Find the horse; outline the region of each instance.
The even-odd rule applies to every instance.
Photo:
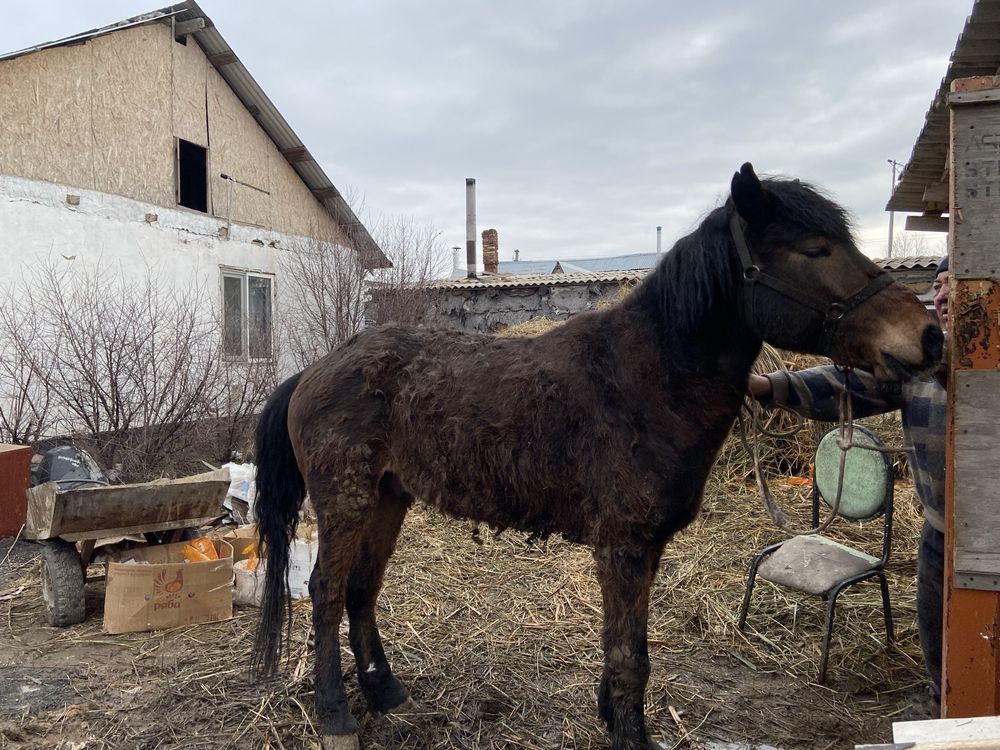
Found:
[[[649,594],[665,544],[696,517],[710,469],[740,409],[753,363],[765,341],[780,348],[828,356],[841,365],[868,369],[884,380],[897,381],[933,370],[942,356],[943,335],[914,295],[857,250],[846,211],[810,184],[787,178],[759,178],[748,162],[732,178],[730,196],[666,253],[653,272],[615,306],[582,313],[538,337],[507,337],[391,325],[364,330],[275,390],[260,416],[256,438],[258,535],[267,571],[252,664],[260,675],[273,675],[281,658],[284,623],[289,618],[286,579],[289,547],[307,489],[318,520],[318,558],[310,580],[315,644],[315,708],[325,750],[358,749],[359,724],[350,713],[342,674],[339,627],[345,608],[360,689],[373,712],[411,714],[421,709],[390,668],[375,619],[375,603],[404,518],[416,499],[449,515],[540,536],[555,534],[591,547],[603,602],[603,673],[597,691],[598,714],[608,726],[613,750],[650,750],[643,704],[649,673],[647,626]]]

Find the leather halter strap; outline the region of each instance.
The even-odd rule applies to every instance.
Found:
[[[894,281],[888,273],[882,272],[859,290],[845,300],[824,305],[805,293],[801,288],[763,271],[755,263],[745,237],[745,221],[734,211],[730,220],[730,229],[742,267],[744,282],[744,297],[748,324],[753,322],[755,298],[754,289],[756,285],[767,287],[779,294],[815,312],[817,317],[822,317],[823,339],[821,345],[823,352],[829,355],[839,322],[848,314]]]

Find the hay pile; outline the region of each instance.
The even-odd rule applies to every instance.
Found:
[[[703,748],[708,741],[768,742],[784,748],[838,747],[890,738],[889,719],[909,714],[922,677],[914,620],[915,546],[920,524],[910,488],[900,488],[891,573],[897,646],[885,649],[877,584],[865,583],[841,595],[826,687],[815,686],[824,605],[818,598],[792,595],[764,583],[758,586],[745,635],[735,629],[747,562],[759,548],[781,536],[768,522],[752,486],[712,478],[701,517],[668,546],[651,599],[649,637],[653,669],[646,701],[651,729],[668,747]],[[607,748],[606,735],[594,712],[595,688],[600,675],[600,596],[588,550],[556,539],[530,546],[522,535],[485,533],[475,542],[471,526],[418,506],[409,516],[387,576],[378,615],[388,654],[398,675],[435,714],[415,724],[368,714],[357,691],[353,658],[345,646],[343,657],[352,705],[368,750],[399,748]],[[313,713],[310,603],[295,604],[290,653],[276,682],[256,684],[246,672],[257,610],[240,608],[232,621],[155,633],[109,636],[100,633],[100,591],[92,592],[89,621],[66,630],[43,629],[36,568],[21,580],[26,592],[7,604],[0,646],[8,659],[27,664],[80,664],[66,708],[0,722],[0,747],[56,746],[53,738],[70,738],[92,748],[319,748]],[[785,508],[808,508],[798,489],[776,485]],[[856,543],[859,531],[852,527],[842,539]]]

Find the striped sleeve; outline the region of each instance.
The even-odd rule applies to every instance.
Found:
[[[780,371],[766,375],[772,384],[771,396],[761,400],[764,405],[787,409],[807,418],[822,421],[837,421],[839,417],[839,395],[846,381],[851,394],[854,417],[859,418],[892,411],[900,408],[903,402],[901,387],[894,385],[879,384],[871,374],[861,371],[852,371],[847,374],[833,366],[827,365],[796,372]]]

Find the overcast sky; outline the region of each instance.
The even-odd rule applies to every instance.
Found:
[[[440,229],[448,246],[465,244],[465,177],[478,179],[478,229],[497,228],[502,262],[518,247],[521,259],[587,257],[655,250],[655,227],[662,224],[664,248],[696,226],[705,213],[725,198],[732,173],[747,160],[761,173],[784,174],[817,183],[855,213],[863,248],[871,256],[885,255],[891,175],[888,159],[906,162],[973,0],[755,0],[751,2],[640,0],[333,0],[201,0],[200,5],[337,186],[361,195],[375,214],[405,214]],[[0,30],[0,51],[10,51],[75,33],[161,7],[157,0],[35,0],[8,4]]]

